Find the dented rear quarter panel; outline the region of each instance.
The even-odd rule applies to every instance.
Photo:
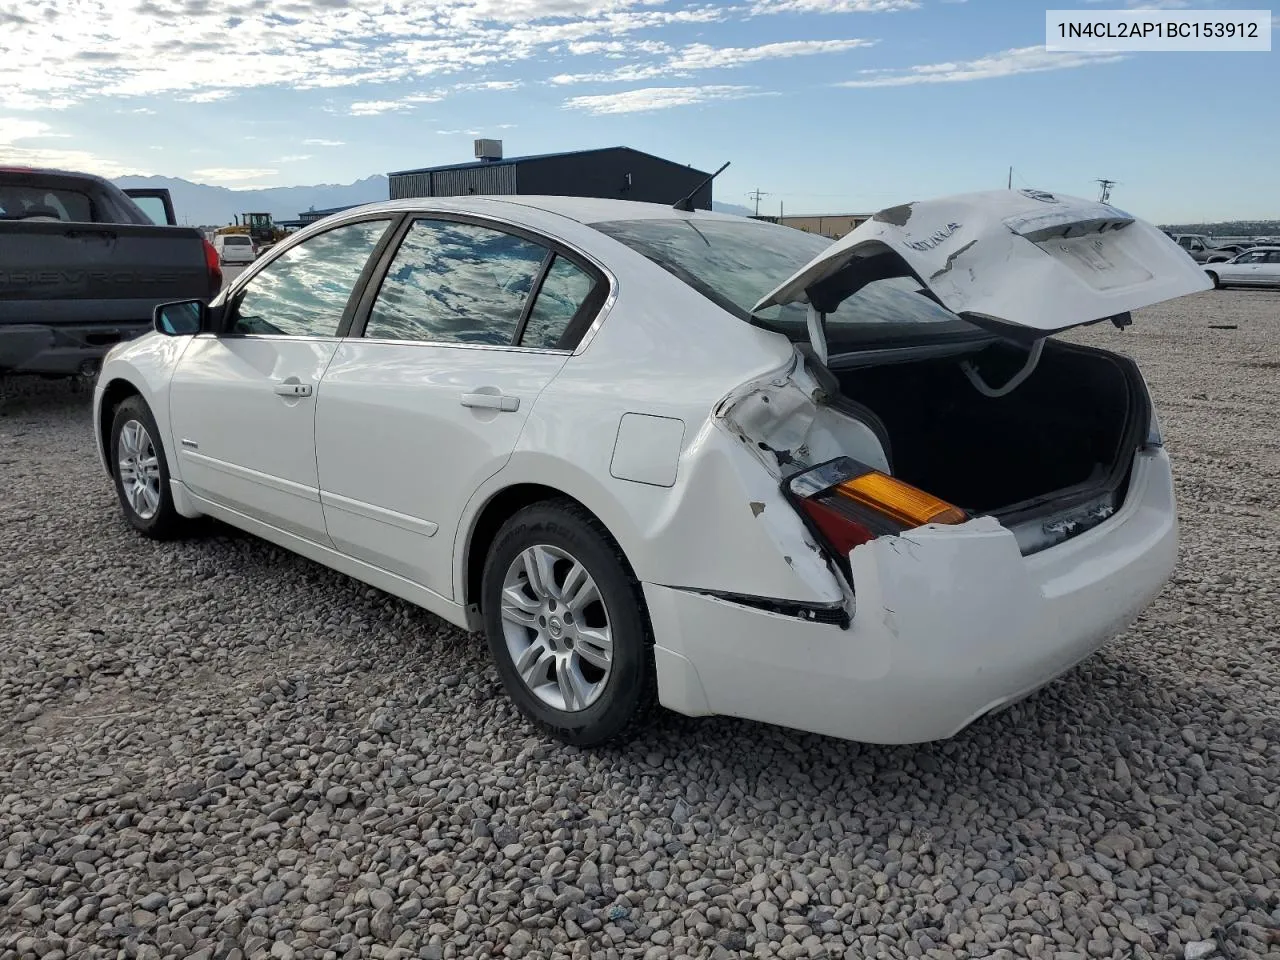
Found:
[[[586,350],[570,359],[536,401],[509,462],[472,497],[459,530],[469,532],[483,506],[501,490],[516,483],[540,483],[575,497],[596,515],[615,537],[640,580],[681,588],[711,590],[822,604],[842,602],[844,592],[796,512],[782,497],[779,477],[767,470],[760,451],[715,416],[722,399],[754,380],[784,377],[794,363],[794,348],[785,337],[756,328],[714,306],[706,298],[618,243],[609,263],[618,280],[618,299]],[[668,487],[612,477],[610,467],[621,418],[629,412],[676,418],[685,423],[674,483]],[[455,583],[465,584],[466,552],[458,549]]]

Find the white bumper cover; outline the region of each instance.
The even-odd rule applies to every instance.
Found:
[[[955,527],[926,527],[898,537],[884,537],[855,549],[851,555],[857,609],[850,629],[806,622],[684,590],[644,583],[655,634],[660,697],[663,704],[682,713],[731,715],[863,742],[910,743],[949,738],[986,713],[1020,699],[1070,668],[1126,627],[1159,592],[1175,566],[1178,527],[1168,455],[1160,448],[1137,455],[1125,505],[1109,520],[1068,542],[1023,558],[1011,533],[989,517]]]

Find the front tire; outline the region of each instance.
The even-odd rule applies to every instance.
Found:
[[[652,635],[641,589],[621,552],[602,525],[581,506],[566,500],[537,503],[516,513],[500,528],[484,564],[481,594],[484,627],[490,651],[505,688],[523,715],[544,731],[569,744],[586,747],[599,745],[632,733],[640,727],[656,700],[656,681],[652,650]]]
[[[153,539],[171,539],[181,534],[186,526],[186,519],[176,511],[170,487],[170,477],[158,427],[148,406],[139,396],[132,396],[123,401],[116,409],[109,438],[110,461],[118,498],[126,519],[136,530]]]
[[[1218,274],[1213,271],[1206,271],[1213,284],[1214,289],[1222,289],[1222,284]]]

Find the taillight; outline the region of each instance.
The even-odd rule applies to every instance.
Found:
[[[211,296],[216,295],[221,288],[223,280],[223,275],[218,252],[208,240],[204,238],[203,242],[206,267],[211,285]]]
[[[843,559],[854,547],[883,535],[895,534],[927,524],[958,524],[970,519],[965,511],[930,494],[851,458],[841,457],[792,477],[786,484],[791,500],[836,554]]]

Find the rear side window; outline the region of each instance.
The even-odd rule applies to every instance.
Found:
[[[502,345],[512,345],[526,305],[550,252],[539,244],[483,226],[440,220],[421,219],[414,221],[394,257],[374,303],[364,332],[367,338]]]
[[[343,225],[314,236],[287,250],[249,280],[236,309],[231,332],[244,335],[336,336],[353,291],[370,256],[387,228],[389,220],[370,220]]]
[[[570,324],[587,305],[595,286],[594,278],[566,258],[557,255],[548,270],[526,322],[519,345],[540,348],[555,348],[560,346]]]
[[[41,218],[73,222],[93,222],[93,205],[88,195],[75,190],[0,185],[0,219],[12,220]]]

